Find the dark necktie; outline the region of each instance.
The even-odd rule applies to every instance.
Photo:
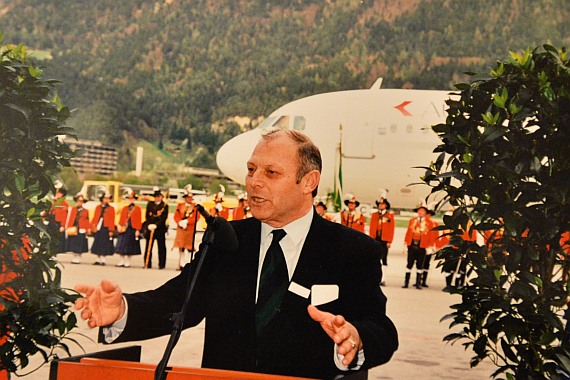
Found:
[[[287,266],[283,252],[280,246],[279,242],[287,233],[281,229],[272,230],[273,237],[271,245],[268,249],[263,262],[259,286],[258,297],[256,307],[256,328],[258,336],[263,333],[264,329],[278,312],[281,304],[281,301],[288,287],[289,281]]]

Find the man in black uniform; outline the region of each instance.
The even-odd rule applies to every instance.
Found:
[[[155,186],[154,191],[154,201],[148,202],[146,210],[146,218],[143,229],[145,232],[146,243],[145,254],[145,268],[152,268],[152,249],[154,241],[156,241],[158,246],[159,265],[159,269],[164,269],[166,262],[166,252],[165,235],[167,231],[167,227],[166,223],[168,215],[168,206],[163,200],[163,195],[159,189]]]

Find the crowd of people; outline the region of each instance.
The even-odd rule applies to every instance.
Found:
[[[152,268],[153,247],[156,241],[158,253],[158,269],[166,267],[166,235],[168,231],[169,206],[159,188],[155,187],[152,200],[148,202],[145,210],[135,203],[138,198],[134,191],[127,196],[128,204],[121,209],[119,220],[115,223],[115,208],[109,203],[113,200],[109,193],[102,194],[92,219],[84,206],[85,198],[81,193],[73,198],[76,204],[71,208],[65,199],[67,194],[64,188],[57,189],[51,214],[61,234],[59,242],[59,252],[69,252],[73,254],[72,263],[80,264],[82,254],[89,252],[97,256],[94,265],[106,265],[106,257],[116,254],[120,256],[118,267],[130,268],[132,256],[143,255],[144,268]],[[414,287],[420,289],[429,286],[427,282],[430,265],[434,253],[448,243],[449,239],[434,228],[439,224],[430,217],[435,213],[423,204],[414,209],[417,215],[409,220],[404,241],[404,250],[408,254],[403,288],[409,288],[412,277],[412,268],[416,267]],[[359,209],[360,203],[354,194],[347,193],[344,200],[346,208],[336,215],[327,213],[327,205],[322,201],[314,202],[316,214],[330,221],[334,221],[368,235],[380,243],[380,265],[388,266],[388,253],[394,239],[395,219],[385,191],[375,201],[376,209],[370,216],[367,230],[367,219]],[[187,185],[182,202],[177,204],[173,214],[176,231],[173,247],[179,252],[177,271],[193,260],[196,249],[196,233],[200,215],[197,211],[191,186]],[[252,217],[246,192],[238,195],[238,206],[231,209],[224,205],[225,192],[221,191],[213,196],[215,205],[209,211],[211,215],[229,220],[238,220]],[[461,263],[455,268],[444,268],[448,288],[455,278],[455,286],[461,286],[465,280],[465,263]],[[466,232],[464,239],[471,241],[476,240],[475,231],[470,235]],[[93,243],[88,247],[88,236],[93,236]],[[140,240],[144,238],[146,242],[143,252]]]
[[[128,268],[132,265],[131,260],[132,256],[143,255],[144,268],[152,268],[152,253],[156,241],[158,256],[158,268],[163,269],[166,265],[166,235],[168,231],[169,206],[164,200],[164,194],[155,186],[152,200],[148,202],[145,210],[135,202],[139,196],[131,191],[127,196],[128,204],[120,210],[118,223],[116,223],[116,209],[111,205],[112,195],[108,193],[102,194],[91,218],[89,210],[84,207],[85,196],[79,193],[73,197],[75,205],[71,207],[66,200],[67,190],[60,186],[56,191],[50,215],[59,233],[57,253],[72,253],[72,264],[80,264],[82,255],[89,252],[97,256],[94,265],[107,265],[106,258],[115,254],[119,255],[120,260],[115,266]],[[176,225],[176,234],[172,249],[178,249],[179,255],[177,271],[193,259],[196,245],[196,232],[200,215],[197,211],[191,186],[187,185],[185,189],[183,201],[177,204],[173,214],[173,219]],[[228,219],[246,219],[252,216],[245,192],[238,196],[239,204],[234,210],[224,206],[224,192],[218,192],[214,197],[215,206],[209,210],[210,214]],[[143,252],[140,239],[145,239],[146,243]],[[93,241],[89,249],[88,236],[93,236]]]

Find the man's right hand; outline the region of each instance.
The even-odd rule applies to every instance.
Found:
[[[77,299],[75,303],[75,310],[81,310],[81,318],[86,321],[90,328],[107,326],[112,324],[121,318],[125,312],[125,307],[122,292],[119,286],[115,283],[108,280],[102,280],[98,286],[79,284],[74,287],[77,292],[85,294],[85,297]]]

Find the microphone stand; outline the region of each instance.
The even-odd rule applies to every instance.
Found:
[[[211,224],[204,234],[203,241],[202,240],[203,248],[199,250],[201,252],[194,275],[189,277],[190,284],[187,288],[186,296],[180,312],[172,314],[173,329],[168,343],[162,358],[155,371],[154,380],[166,380],[166,369],[168,362],[173,350],[179,339],[183,329],[186,314],[190,299],[192,295],[195,285],[197,279],[208,250],[209,246],[213,244],[215,235],[216,226],[212,225]]]

